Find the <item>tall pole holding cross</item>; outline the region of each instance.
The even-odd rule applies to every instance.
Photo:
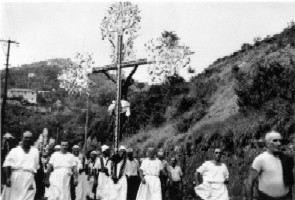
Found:
[[[122,53],[122,46],[123,36],[122,32],[118,32],[117,51],[117,93],[116,108],[116,112],[115,131],[115,148],[117,152],[115,153],[118,153],[118,138],[121,133],[120,126],[120,122],[121,104],[121,71]]]

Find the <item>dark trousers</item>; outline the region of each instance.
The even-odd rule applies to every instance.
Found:
[[[126,176],[127,178],[127,200],[136,200],[136,198],[138,190],[140,184],[140,180],[139,176]]]
[[[163,177],[160,176],[161,187],[162,195],[162,200],[166,200],[167,196],[167,183],[168,177],[166,176],[161,176]]]
[[[292,200],[291,194],[288,194],[284,196],[280,197],[273,197],[269,196],[263,192],[258,190],[258,199],[256,200]]]
[[[74,185],[74,176],[71,176],[70,183],[70,187],[71,199],[74,200],[76,199],[75,189],[76,189]]]
[[[181,181],[172,181],[171,185],[169,187],[169,200],[180,200],[182,195],[181,194]]]

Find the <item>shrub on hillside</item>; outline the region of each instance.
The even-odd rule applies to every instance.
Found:
[[[267,63],[263,61],[259,61],[253,68],[253,71],[249,72],[244,72],[235,69],[236,84],[235,91],[236,95],[238,96],[238,100],[237,104],[239,105],[240,111],[244,112],[250,109],[260,109],[264,103],[272,100],[276,98],[280,98],[285,100],[291,103],[295,103],[295,70],[294,63],[290,61],[290,66],[283,66],[277,62]]]

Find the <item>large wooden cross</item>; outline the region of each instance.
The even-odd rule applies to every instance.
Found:
[[[122,34],[118,34],[117,55],[117,60],[115,64],[106,65],[101,67],[94,67],[92,71],[92,73],[103,73],[107,75],[108,76],[107,72],[111,70],[115,70],[117,71],[116,78],[117,76],[116,85],[117,96],[116,101],[116,110],[115,115],[116,113],[115,130],[115,145],[116,153],[118,153],[119,138],[118,138],[121,133],[120,123],[121,103],[121,88],[122,90],[121,81],[121,69],[124,68],[128,68],[132,67],[136,68],[140,65],[152,64],[154,62],[150,61],[147,61],[147,59],[140,59],[135,61],[123,62],[122,61],[122,46],[123,36]]]

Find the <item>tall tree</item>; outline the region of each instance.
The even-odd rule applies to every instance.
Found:
[[[118,2],[111,5],[109,10],[107,14],[102,21],[101,25],[101,29],[102,39],[108,39],[111,45],[111,52],[110,56],[113,63],[117,62],[116,61],[117,55],[116,49],[117,50],[116,46],[117,42],[117,35],[120,31],[123,36],[123,48],[122,55],[123,61],[130,61],[136,59],[134,48],[133,49],[134,41],[138,35],[137,33],[140,28],[139,23],[141,19],[139,15],[140,11],[137,5],[135,5],[130,2]],[[137,70],[138,66],[135,66],[126,78],[122,80],[122,98],[127,100],[127,95],[129,87],[134,83],[133,76]],[[112,82],[116,83],[115,79],[107,72],[103,72]]]
[[[111,45],[111,52],[110,56],[114,64],[116,61],[116,51],[117,31],[122,30],[124,35],[123,40],[123,61],[135,60],[135,53],[133,48],[134,42],[138,35],[137,33],[140,28],[139,23],[141,19],[139,15],[140,11],[137,5],[135,5],[130,2],[116,2],[111,5],[109,10],[108,10],[107,14],[102,21],[101,25],[101,29],[102,39],[108,39]]]

